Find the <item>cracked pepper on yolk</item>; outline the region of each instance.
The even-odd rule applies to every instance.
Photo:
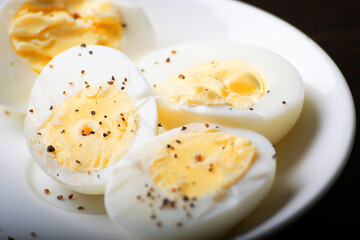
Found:
[[[236,183],[247,171],[251,166],[256,157],[256,151],[255,147],[248,139],[220,131],[209,129],[210,130],[192,131],[187,133],[183,133],[169,140],[167,145],[161,147],[153,157],[151,162],[150,173],[155,183],[164,190],[174,192],[179,191],[185,196],[194,197],[198,197],[221,189],[225,189]]]
[[[43,125],[40,131],[44,143],[54,160],[58,162],[60,165],[68,167],[76,171],[84,172],[100,170],[122,157],[127,151],[131,143],[135,136],[138,124],[138,116],[135,111],[134,105],[128,95],[115,87],[101,86],[90,86],[67,99],[57,107],[52,110],[54,112],[47,122]]]
[[[192,105],[229,105],[241,109],[247,109],[254,106],[255,102],[263,96],[265,92],[265,84],[261,75],[255,71],[245,63],[237,60],[225,60],[221,61],[214,61],[197,65],[189,68],[172,76],[160,86],[160,90],[164,95],[167,102],[173,105],[181,104]]]
[[[121,42],[122,18],[118,9],[113,5],[104,1],[80,0],[31,0],[24,3],[15,15],[12,22],[9,30],[10,36],[14,50],[20,57],[26,61],[35,72],[40,73],[43,68],[52,58],[65,50],[82,43],[102,45],[118,49],[121,47]]]

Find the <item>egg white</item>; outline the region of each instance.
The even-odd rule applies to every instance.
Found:
[[[121,52],[108,47],[92,45],[88,45],[85,47],[77,46],[65,51],[54,58],[44,69],[37,79],[32,89],[31,93],[28,113],[25,120],[25,135],[29,149],[34,159],[46,173],[69,188],[79,192],[90,194],[102,194],[112,166],[103,169],[94,174],[73,171],[61,166],[47,153],[46,148],[41,142],[41,137],[37,134],[42,126],[51,116],[53,111],[48,108],[52,105],[55,110],[64,100],[80,91],[85,89],[84,78],[81,73],[83,69],[86,73],[86,80],[89,85],[97,85],[102,83],[106,83],[114,76],[117,80],[114,81],[113,86],[120,89],[124,78],[127,78],[126,87],[123,91],[131,97],[139,119],[136,135],[131,144],[129,150],[150,139],[156,134],[157,120],[156,104],[149,86],[134,63]],[[70,86],[69,82],[74,82]],[[65,90],[66,94],[62,94]]]
[[[154,140],[146,143],[127,155],[125,159],[116,166],[106,188],[105,197],[105,206],[108,214],[112,221],[127,235],[127,239],[212,239],[224,234],[236,224],[244,218],[257,206],[270,190],[274,178],[276,166],[276,158],[275,151],[272,145],[267,139],[253,131],[210,124],[206,126],[202,123],[187,124],[185,131],[180,128],[173,129],[156,136]],[[228,189],[218,191],[199,197],[193,202],[195,206],[191,209],[191,218],[184,213],[184,202],[179,194],[162,191],[153,181],[149,171],[151,164],[150,159],[159,147],[167,144],[168,139],[182,133],[194,130],[204,130],[206,129],[215,129],[250,139],[256,148],[257,158],[243,177]],[[176,201],[177,208],[159,210],[158,206],[160,206],[164,198]],[[149,203],[155,206],[157,218],[161,220],[161,226],[157,225],[151,217],[153,211]],[[146,194],[152,187],[155,199],[149,202]],[[138,195],[143,196],[144,201],[138,199]],[[181,226],[177,226],[175,222],[181,222]],[[155,197],[161,192],[161,198]]]
[[[38,74],[31,70],[29,66],[19,57],[13,49],[10,39],[9,30],[13,17],[21,6],[26,0],[8,0],[0,3],[0,50],[1,54],[0,63],[0,72],[2,73],[0,77],[0,103],[13,111],[21,112],[25,112],[27,107],[31,88]],[[125,53],[131,60],[136,61],[146,53],[156,46],[156,38],[152,27],[147,17],[141,7],[128,0],[107,0],[116,6],[120,9],[124,22],[128,25],[123,29],[122,44],[121,51]],[[96,1],[107,1],[105,0],[93,0]]]
[[[287,61],[275,53],[263,48],[258,47],[227,42],[191,42],[168,47],[151,52],[140,60],[138,64],[139,68],[143,69],[143,74],[151,86],[159,86],[172,75],[178,73],[190,67],[203,63],[220,60],[239,60],[247,63],[257,72],[261,74],[265,82],[265,94],[257,101],[252,109],[239,109],[225,104],[216,106],[206,105],[185,105],[181,104],[173,105],[169,104],[157,87],[152,87],[158,106],[160,121],[165,121],[170,128],[176,127],[193,122],[209,122],[254,130],[263,135],[267,138],[274,144],[283,138],[291,129],[298,119],[302,110],[304,95],[304,87],[301,77],[295,68]],[[166,117],[160,117],[165,115],[166,112]]]

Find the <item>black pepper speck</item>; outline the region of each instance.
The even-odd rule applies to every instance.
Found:
[[[47,147],[47,151],[50,152],[55,152],[55,150],[54,146],[50,145]]]

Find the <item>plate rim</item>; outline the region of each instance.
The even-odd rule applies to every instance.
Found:
[[[268,237],[280,231],[290,225],[303,216],[313,207],[323,199],[341,175],[350,158],[354,145],[356,133],[356,110],[353,96],[349,85],[340,69],[335,62],[326,51],[309,36],[292,24],[270,12],[240,0],[210,0],[216,2],[222,1],[231,4],[241,4],[254,10],[261,14],[265,14],[291,28],[306,41],[316,48],[318,52],[327,63],[333,72],[336,82],[341,84],[346,92],[346,101],[351,104],[348,108],[352,110],[348,112],[350,121],[347,128],[349,132],[348,134],[347,143],[343,145],[341,156],[342,156],[337,169],[333,173],[329,179],[322,185],[317,194],[310,198],[296,211],[281,222],[276,223],[272,228],[268,228],[259,234],[253,233],[254,229],[251,229],[242,235],[236,236],[233,239],[239,240],[246,239],[247,236],[256,238],[261,237]],[[205,0],[196,0],[198,1],[205,2]]]

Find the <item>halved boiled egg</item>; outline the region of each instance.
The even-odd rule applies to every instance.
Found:
[[[269,191],[272,185],[276,168],[275,151],[271,143],[258,133],[249,130],[204,123],[193,123],[164,132],[127,155],[125,159],[116,166],[106,188],[105,197],[105,206],[108,214],[113,221],[122,231],[127,239],[212,239],[224,234],[253,210]]]
[[[141,59],[138,65],[152,87],[158,105],[159,121],[165,129],[169,129],[193,122],[208,122],[250,129],[258,132],[266,137],[274,144],[284,137],[295,124],[301,112],[304,98],[304,87],[301,77],[293,66],[280,56],[268,50],[258,47],[225,42],[194,42],[169,47],[152,52]]]
[[[107,46],[120,50],[134,61],[138,59],[155,45],[155,37],[150,23],[140,7],[128,0],[7,0],[0,5],[0,51],[2,55],[0,62],[1,75],[0,80],[0,103],[14,110],[25,112],[31,88],[37,76],[51,59],[65,50],[83,43]]]
[[[31,92],[30,102],[25,122],[25,134],[28,146],[34,159],[46,173],[75,191],[91,194],[102,194],[112,166],[122,158],[127,152],[143,142],[150,139],[156,134],[157,120],[156,104],[149,86],[133,62],[118,50],[103,46],[82,44],[57,55],[43,70],[37,79]]]

